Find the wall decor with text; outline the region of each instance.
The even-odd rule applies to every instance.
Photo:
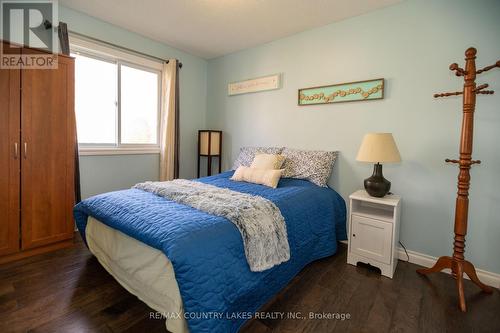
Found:
[[[278,89],[280,88],[280,80],[281,76],[282,75],[278,74],[271,75],[237,82],[229,83],[228,86],[228,96],[256,92]]]
[[[298,105],[310,105],[357,101],[383,99],[384,95],[384,78],[365,81],[360,81],[338,84],[299,89],[298,92]]]

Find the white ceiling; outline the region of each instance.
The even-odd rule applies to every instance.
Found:
[[[403,1],[401,0],[58,0],[62,5],[85,13],[118,26],[193,54],[209,59],[265,43],[303,31],[362,14]]]

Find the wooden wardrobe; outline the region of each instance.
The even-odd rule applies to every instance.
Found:
[[[0,264],[24,257],[69,246],[73,243],[74,226],[72,211],[75,200],[74,187],[75,153],[74,78],[74,58],[58,55],[58,69],[0,69]],[[26,53],[26,48],[18,51]]]

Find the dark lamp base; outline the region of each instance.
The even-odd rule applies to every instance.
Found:
[[[374,165],[374,170],[372,176],[364,180],[364,185],[365,189],[370,196],[377,197],[383,197],[389,192],[391,187],[391,183],[383,177],[382,170],[382,165],[378,163]]]

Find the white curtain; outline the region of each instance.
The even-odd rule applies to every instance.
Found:
[[[178,62],[175,58],[165,62],[163,66],[162,77],[162,99],[161,122],[160,145],[160,180],[165,181],[174,179],[178,177],[178,155],[179,151],[178,132],[179,116],[178,112],[179,108],[178,97]]]

